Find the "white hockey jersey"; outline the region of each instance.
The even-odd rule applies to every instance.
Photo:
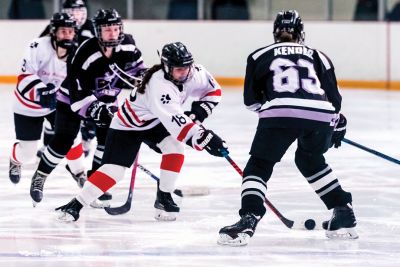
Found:
[[[59,88],[62,81],[66,78],[67,66],[65,61],[59,59],[54,48],[53,48],[50,36],[44,36],[46,37],[37,38],[31,41],[25,52],[22,62],[21,71],[18,77],[18,81],[15,90],[14,89],[15,99],[13,109],[15,113],[27,116],[37,117],[46,115],[54,111],[48,108],[44,108],[39,105],[39,97],[37,94],[37,88],[45,88],[48,83],[54,84],[55,88]]]
[[[170,81],[164,78],[164,72],[161,70],[155,72],[148,83],[144,94],[137,93],[135,89],[124,102],[114,117],[110,127],[114,129],[132,131],[138,131],[150,129],[161,122],[171,135],[180,141],[185,142],[199,132],[201,128],[192,121],[189,117],[185,115],[181,105],[190,97],[206,102],[212,107],[215,107],[219,102],[221,98],[221,87],[217,82],[203,66],[199,65],[195,65],[193,69],[193,76],[181,86],[177,86]]]

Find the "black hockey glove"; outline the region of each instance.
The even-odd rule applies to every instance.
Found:
[[[88,108],[86,113],[88,117],[92,118],[95,123],[97,127],[103,128],[107,128],[110,124],[113,117],[113,113],[110,107],[108,107],[105,103],[98,101],[94,101]]]
[[[48,82],[47,87],[43,88],[38,88],[37,90],[37,94],[39,98],[39,103],[43,108],[47,108],[54,109],[56,106],[56,93],[57,91],[54,85]]]
[[[333,145],[336,149],[337,148],[341,146],[341,142],[344,138],[346,133],[346,130],[347,120],[343,114],[340,114],[339,118],[336,125],[335,126],[333,134],[331,140],[331,148]]]
[[[229,154],[228,148],[224,140],[223,140],[211,130],[204,130],[204,131],[200,137],[200,138],[196,140],[196,143],[198,147],[203,148],[210,154],[214,156],[221,157],[222,157]]]
[[[96,124],[92,121],[86,120],[82,120],[81,126],[81,130],[82,138],[84,141],[89,141],[96,137]]]
[[[198,124],[202,123],[212,112],[212,110],[211,106],[207,102],[201,101],[196,101],[192,103],[192,106],[190,111],[185,111],[184,114],[188,116],[193,121]]]

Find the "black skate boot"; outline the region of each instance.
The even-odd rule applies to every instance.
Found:
[[[67,204],[62,206],[55,209],[55,210],[60,212],[61,213],[58,217],[59,222],[60,221],[67,222],[77,221],[79,218],[79,213],[83,206],[76,198],[74,198]]]
[[[156,200],[154,204],[155,211],[155,218],[156,220],[165,221],[172,221],[176,220],[177,214],[178,212],[179,214],[180,209],[174,201],[171,195],[172,194],[168,192],[164,192],[159,189],[157,191],[157,196]]]
[[[9,177],[12,183],[17,184],[19,183],[21,176],[21,164],[17,162],[12,159],[10,159],[9,172]]]
[[[33,206],[35,207],[37,203],[41,202],[41,201],[43,197],[43,189],[45,181],[48,175],[39,171],[35,171],[34,176],[32,178],[30,190],[30,194],[32,198],[33,202]]]
[[[87,179],[87,176],[85,171],[82,171],[77,174],[72,173],[72,172],[68,165],[66,165],[66,168],[69,173],[70,173],[73,178],[77,183],[80,188],[83,188],[83,186]]]
[[[219,240],[216,242],[221,245],[238,246],[243,246],[248,244],[249,240],[253,235],[255,231],[257,225],[261,218],[260,216],[257,216],[252,213],[245,213],[238,222],[232,225],[221,228],[219,232]]]
[[[322,226],[326,231],[326,237],[334,239],[354,239],[358,238],[358,234],[356,233],[355,228],[357,223],[355,217],[351,203],[349,203],[345,206],[339,206],[334,208],[332,218],[328,221],[323,221]]]

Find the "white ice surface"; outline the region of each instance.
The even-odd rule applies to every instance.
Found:
[[[0,266],[106,266],[332,266],[400,266],[400,166],[346,144],[339,149],[331,149],[326,155],[327,161],[340,179],[342,186],[353,194],[353,203],[358,221],[359,239],[350,241],[327,240],[322,230],[307,231],[287,229],[269,209],[247,247],[232,248],[216,245],[219,228],[238,221],[237,212],[240,206],[240,177],[225,159],[212,157],[205,152],[195,152],[188,147],[179,183],[179,188],[202,186],[210,188],[210,195],[201,197],[187,197],[182,199],[180,216],[176,222],[158,222],[153,219],[153,205],[155,197],[155,183],[149,176],[138,170],[131,212],[121,216],[109,216],[102,210],[88,208],[82,209],[80,221],[70,224],[62,224],[55,220],[54,208],[66,203],[80,191],[61,164],[51,175],[46,182],[43,201],[37,208],[32,207],[29,193],[30,179],[36,165],[23,167],[23,180],[15,186],[8,180],[8,162],[14,135],[11,106],[12,100],[12,86],[0,86],[0,97],[3,102],[0,108],[0,168],[2,180],[0,188]],[[343,110],[348,119],[347,138],[399,159],[400,139],[400,92],[361,90],[343,90]],[[318,223],[332,216],[294,166],[294,146],[293,145],[275,169],[268,186],[268,199],[287,217],[297,222],[313,217]],[[233,159],[243,168],[248,158],[248,152],[257,123],[257,116],[244,108],[240,89],[224,91],[222,101],[206,124],[227,141]],[[140,155],[140,163],[158,175],[159,171],[160,156],[143,146]],[[126,200],[130,174],[128,171],[124,180],[113,189],[113,206],[121,205]]]

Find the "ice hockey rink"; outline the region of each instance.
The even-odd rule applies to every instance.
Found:
[[[0,96],[2,100],[0,122],[0,162],[2,182],[0,188],[0,266],[94,266],[98,267],[129,266],[351,266],[400,266],[400,166],[344,143],[340,149],[331,149],[326,155],[327,161],[336,173],[343,187],[353,193],[353,203],[358,222],[359,240],[328,240],[320,226],[322,220],[329,219],[331,215],[293,164],[294,145],[276,167],[268,186],[268,199],[288,218],[298,222],[313,217],[319,226],[313,231],[287,229],[270,210],[259,224],[254,236],[247,247],[226,247],[217,245],[218,230],[222,227],[238,221],[237,211],[240,205],[240,177],[225,159],[213,157],[205,152],[196,152],[188,148],[178,187],[185,189],[204,187],[210,189],[210,195],[179,198],[181,212],[176,222],[158,222],[153,219],[156,182],[138,169],[132,207],[126,215],[110,216],[100,209],[84,208],[79,222],[67,224],[56,221],[55,208],[68,202],[79,190],[72,178],[68,175],[63,163],[52,173],[45,185],[43,202],[33,209],[29,193],[30,180],[36,165],[32,164],[23,168],[23,179],[16,187],[8,179],[9,154],[14,140],[12,112],[12,86],[1,85]],[[362,90],[342,90],[343,99],[343,112],[348,118],[347,138],[396,158],[400,158],[400,93],[392,91]],[[243,107],[240,88],[230,90],[224,89],[222,101],[205,125],[212,129],[227,141],[232,159],[243,169],[248,158],[248,152],[257,123],[257,116]],[[160,156],[143,145],[139,162],[158,176]],[[125,179],[113,189],[112,206],[122,205],[127,198],[130,175],[128,170]]]

